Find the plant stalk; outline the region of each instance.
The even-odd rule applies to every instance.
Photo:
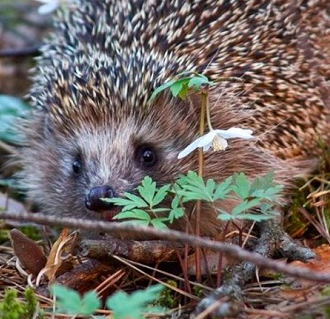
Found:
[[[205,115],[207,111],[208,107],[208,89],[202,89],[201,94],[201,107],[200,124],[199,135],[203,137],[205,130]],[[196,247],[195,254],[196,279],[199,284],[202,280],[201,275],[201,249]],[[201,204],[200,199],[196,204],[196,210],[195,231],[196,235],[200,237],[200,230]],[[203,149],[199,147],[198,154],[198,175],[202,177],[203,175],[204,158],[203,153]]]

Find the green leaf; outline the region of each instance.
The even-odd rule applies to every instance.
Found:
[[[240,174],[236,174],[234,178],[234,183],[232,187],[232,189],[239,198],[243,200],[249,196],[250,184],[245,174],[243,173],[238,173]]]
[[[186,99],[186,98],[188,94],[188,89],[189,91],[187,83],[184,83],[181,89],[178,94],[179,98],[183,99],[182,100]]]
[[[151,208],[153,205],[153,200],[156,190],[156,183],[152,181],[152,180],[149,176],[145,176],[143,180],[142,181],[142,185],[137,187],[138,191],[141,196],[149,205]]]
[[[126,198],[114,197],[112,198],[102,198],[102,200],[106,202],[113,203],[118,206],[121,206],[132,205],[136,206],[135,201],[130,200]]]
[[[101,307],[101,303],[95,291],[90,291],[85,293],[82,299],[81,304],[80,314],[90,315],[94,313],[95,311]]]
[[[212,196],[213,194],[209,192],[209,191],[202,178],[202,177],[198,176],[196,172],[191,171],[190,170],[185,178],[179,178],[178,182],[180,186],[183,189],[179,193],[180,196],[182,196],[182,201],[185,202],[192,200],[204,200],[209,202],[213,202]],[[208,186],[210,188],[214,188],[214,182],[208,182],[207,180]]]
[[[180,202],[181,202],[180,198],[176,195],[172,200],[171,205],[171,209],[168,218],[171,224],[174,220],[183,217],[184,213],[184,211],[183,207],[180,206]]]
[[[133,202],[134,202],[135,206],[141,208],[145,207],[149,207],[149,205],[140,197],[131,193],[125,192],[124,195]]]
[[[170,208],[166,207],[153,207],[163,201],[171,187],[171,185],[165,185],[158,189],[157,190],[156,183],[147,175],[142,181],[140,186],[137,187],[138,192],[141,197],[130,193],[124,193],[125,198],[121,198],[103,199],[106,201],[111,202],[119,206],[124,206],[120,212],[114,216],[114,220],[129,220],[123,222],[128,222],[141,225],[153,225],[159,228],[165,228],[164,222],[169,221],[168,217],[164,217],[164,213],[170,211]],[[157,213],[161,213],[163,217],[157,217]],[[149,215],[145,210],[154,213]],[[156,218],[151,218],[151,215],[156,215]]]
[[[223,221],[239,220],[249,220],[253,221],[258,222],[265,220],[268,220],[273,218],[277,215],[273,214],[269,214],[269,215],[260,214],[242,213],[235,215],[229,214],[228,212],[221,210],[221,211],[217,217],[217,219],[219,219]]]
[[[211,86],[215,84],[214,83],[210,81],[209,81],[207,77],[201,74],[200,74],[193,76],[189,81],[188,86],[189,88],[193,88],[196,93],[200,88],[203,85],[207,85]]]
[[[157,95],[158,95],[163,91],[172,86],[173,82],[174,84],[176,80],[175,79],[171,79],[155,89],[152,94],[150,98],[149,97],[149,102],[150,102],[155,99]]]
[[[181,207],[176,207],[178,208],[174,208],[170,211],[169,216],[169,218],[168,218],[170,222],[170,224],[171,222],[172,224],[175,219],[178,219],[184,216],[184,209]]]
[[[168,226],[163,222],[167,222],[170,220],[167,218],[155,218],[151,220],[151,223],[154,228],[161,229],[168,229]]]
[[[275,201],[283,187],[282,185],[274,185],[273,180],[273,173],[269,173],[262,177],[257,177],[250,183],[244,173],[234,175],[232,188],[241,201],[232,211],[230,214],[228,212],[218,209],[219,212],[218,219],[225,220],[242,219],[246,220],[261,221],[273,218],[279,214],[276,210],[273,209],[276,203]],[[230,190],[229,182],[225,187],[226,190]]]
[[[31,107],[26,104],[20,99],[7,95],[0,95],[0,139],[6,142],[15,144],[21,142],[22,138],[19,135],[15,127],[18,118],[22,117]]]
[[[117,214],[112,218],[115,219],[131,219],[136,220],[136,219],[148,221],[149,224],[150,220],[151,219],[149,214],[143,210],[139,209],[133,209],[135,210],[121,212]]]
[[[232,211],[233,216],[234,215],[237,215],[250,209],[256,207],[259,203],[260,205],[260,199],[256,198],[258,199],[249,200],[251,201],[245,200],[235,207],[234,208]]]
[[[141,199],[140,200],[137,204],[137,202],[134,198],[134,200],[125,198],[113,197],[115,198],[102,198],[105,202],[109,202],[114,204],[117,206],[124,206],[122,209],[122,211],[129,211],[136,208],[144,208],[149,206]],[[127,196],[125,195],[130,193],[124,193],[124,196]]]
[[[26,112],[27,111],[31,109],[31,107],[20,99],[19,98],[8,95],[0,95],[0,106],[1,112],[0,114],[6,114],[16,116]]]
[[[180,202],[181,200],[179,196],[174,196],[171,203],[171,208],[173,209],[177,209],[175,208],[181,207]]]
[[[232,190],[232,183],[233,179],[232,176],[230,176],[221,183],[217,185],[213,195],[213,200],[215,201],[219,199],[225,199],[227,194]]]
[[[272,188],[274,185],[273,180],[275,175],[273,171],[269,171],[265,176],[261,177],[257,177],[252,181],[250,189],[251,194],[257,190],[266,190]]]
[[[151,307],[147,310],[147,305],[153,302],[158,298],[159,294],[164,287],[160,285],[155,285],[145,289],[147,290],[133,292],[131,295],[129,295],[121,291],[115,293],[107,299],[106,304],[107,308],[113,311],[113,319],[143,319],[142,313],[148,312],[146,310],[152,311],[156,309],[159,310],[159,308]]]
[[[59,312],[63,312],[71,315],[80,314],[81,302],[81,298],[79,294],[75,291],[66,287],[58,285],[53,285],[51,289],[53,295],[56,296],[56,305],[58,309]]]
[[[153,205],[155,206],[162,202],[165,198],[169,191],[170,187],[170,185],[164,185],[159,189],[153,199]]]
[[[273,209],[275,205],[274,203],[261,203],[259,209],[260,207],[260,212],[265,215],[277,216],[280,215],[280,211],[279,213],[278,211]]]
[[[130,296],[124,292],[120,291],[118,291],[107,299],[106,304],[106,305],[108,309],[113,311],[113,319],[143,319],[141,306],[137,307],[136,306],[131,300]]]
[[[212,179],[208,179],[206,183],[206,190],[209,194],[213,194],[214,191],[216,187],[216,184],[214,180]]]
[[[217,217],[217,219],[224,221],[236,220],[235,219],[237,218],[235,216],[231,214],[226,211],[219,209],[219,213]]]
[[[179,80],[175,82],[171,85],[170,90],[173,96],[176,97],[177,97],[182,89],[184,84],[184,80]]]
[[[283,188],[283,185],[277,185],[268,189],[259,189],[252,192],[251,196],[266,199],[272,201],[276,199],[280,194]]]
[[[159,93],[169,88],[171,92],[174,97],[178,97],[182,99],[186,99],[189,89],[189,88],[193,88],[197,92],[202,85],[208,85],[210,86],[215,84],[207,79],[206,75],[200,74],[187,72],[183,72],[178,74],[175,78],[165,82],[164,84],[155,89],[150,98],[149,102],[153,100]]]

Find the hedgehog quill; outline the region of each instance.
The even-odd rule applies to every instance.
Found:
[[[163,92],[149,104],[148,99],[155,88],[181,72],[202,73],[218,84],[210,88],[211,119],[213,126],[224,130],[234,127],[253,130],[254,139],[232,139],[228,147],[220,153],[205,153],[204,177],[221,181],[236,172],[243,172],[252,178],[274,169],[277,182],[286,185],[285,200],[295,179],[311,172],[317,165],[317,140],[329,140],[330,105],[329,94],[330,66],[330,3],[326,0],[295,1],[267,0],[238,0],[234,1],[200,0],[183,1],[135,0],[85,0],[60,13],[55,22],[56,30],[44,45],[35,72],[31,96],[34,110],[22,129],[27,141],[22,156],[24,182],[28,185],[28,196],[39,205],[46,214],[111,220],[113,208],[99,198],[118,196],[133,190],[147,174],[160,185],[169,182],[182,173],[197,169],[197,160],[193,154],[178,160],[178,154],[198,136],[200,96],[192,94],[188,100],[180,101]],[[222,229],[213,211],[204,208],[201,222],[201,234],[215,237]],[[187,222],[184,218],[172,227],[183,230]],[[242,81],[216,81],[227,77],[239,77]]]

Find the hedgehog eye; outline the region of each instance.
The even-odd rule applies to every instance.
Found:
[[[144,166],[149,168],[150,167],[154,166],[157,162],[157,158],[156,153],[151,147],[147,146],[142,146],[137,149],[137,158],[140,163]]]
[[[72,165],[72,169],[75,174],[79,174],[81,170],[82,164],[80,159],[76,159],[73,163]]]

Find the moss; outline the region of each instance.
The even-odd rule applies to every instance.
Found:
[[[307,197],[309,192],[306,190],[301,190],[299,186],[301,186],[305,183],[301,180],[296,190],[292,195],[290,204],[285,210],[286,213],[285,216],[284,226],[287,233],[294,237],[302,237],[308,229],[308,220],[304,217],[300,211],[303,206],[308,212],[312,214],[314,212],[308,207],[304,207],[307,201]]]
[[[178,299],[174,296],[175,291],[171,289],[166,287],[161,293],[159,298],[157,301],[157,306],[160,305],[158,306],[169,308],[173,308],[177,306],[179,302],[178,303]],[[177,288],[177,283],[173,280],[168,280],[167,283],[175,288]]]
[[[18,227],[18,229],[28,237],[33,240],[36,241],[42,239],[41,228],[37,228],[37,227],[32,225],[28,225],[26,226]]]
[[[30,317],[32,318],[34,313],[35,313],[37,305],[37,300],[32,289],[28,287],[25,291],[24,294],[26,301],[25,308],[26,306],[26,314],[28,317],[29,319]]]
[[[17,291],[14,289],[6,289],[3,298],[0,302],[0,319],[30,319],[34,316],[37,306],[37,300],[32,289],[31,288],[27,288],[24,293],[25,301],[18,299]],[[35,318],[42,319],[44,315],[39,311],[38,316]]]

